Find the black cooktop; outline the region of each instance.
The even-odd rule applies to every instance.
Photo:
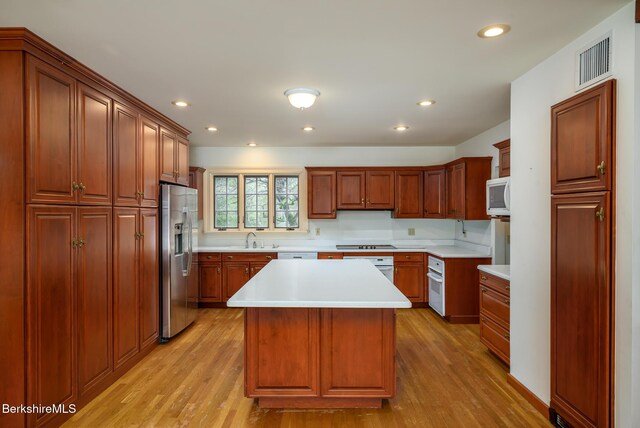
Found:
[[[392,250],[397,248],[392,245],[386,244],[366,245],[362,245],[357,244],[353,245],[336,245],[337,250]]]

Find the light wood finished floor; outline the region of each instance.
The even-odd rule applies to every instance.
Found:
[[[261,410],[249,399],[243,397],[243,311],[238,309],[203,309],[196,324],[168,344],[159,346],[145,359],[66,423],[65,427],[173,427],[412,427],[550,427],[549,423],[506,382],[507,368],[491,356],[479,340],[477,325],[453,325],[446,323],[429,309],[399,310],[397,320],[397,397],[384,404],[382,409],[330,410],[303,411],[299,410]]]

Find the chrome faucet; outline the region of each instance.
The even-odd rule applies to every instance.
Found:
[[[249,236],[252,235],[254,236],[253,248],[256,248],[257,246],[256,241],[257,237],[255,233],[253,232],[249,232],[246,237],[245,244],[245,248],[248,249],[249,247]]]

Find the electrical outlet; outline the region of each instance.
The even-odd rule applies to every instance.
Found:
[[[320,236],[320,228],[315,228],[315,234],[316,236]]]
[[[415,228],[408,228],[408,235],[411,236],[415,236]]]

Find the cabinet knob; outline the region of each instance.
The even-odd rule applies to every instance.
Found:
[[[74,192],[78,190],[79,190],[79,186],[76,182],[72,182],[72,192]]]
[[[329,256],[326,258],[330,259],[333,259],[333,256]]]
[[[272,260],[272,256],[267,255],[266,258],[268,260]]]
[[[487,280],[487,277],[483,275],[481,276],[481,280]]]
[[[598,166],[597,164],[597,169],[600,175],[605,175],[606,166],[605,165],[605,161],[602,161]]]
[[[482,293],[486,293],[487,291],[487,289],[483,288],[481,290]]]
[[[78,247],[81,248],[85,245],[86,245],[86,241],[85,241],[81,239],[78,242]]]
[[[221,268],[219,267],[217,267],[217,273],[220,273],[221,272]]]
[[[510,285],[506,285],[508,286],[505,286],[505,290],[509,291],[510,289]]]
[[[505,303],[508,305],[510,305],[510,299],[505,299],[504,302]]]
[[[504,334],[504,338],[508,340],[510,340],[510,335],[508,334]]]
[[[407,255],[406,254],[405,258],[408,259],[411,257]]]
[[[361,200],[361,204],[365,204],[365,200],[363,197]]]
[[[229,256],[228,254],[227,259],[231,259],[234,257],[230,255]]]
[[[248,274],[249,272],[249,268],[245,268],[245,273]]]
[[[208,259],[212,259],[212,257],[213,256],[209,255],[205,257]]]
[[[78,186],[79,189],[81,193],[84,193],[86,189],[86,187],[83,183],[79,183]]]

